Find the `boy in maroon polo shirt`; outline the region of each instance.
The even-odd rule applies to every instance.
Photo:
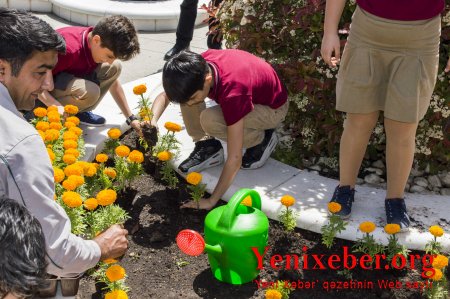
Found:
[[[227,158],[218,183],[209,199],[201,199],[198,208],[211,209],[228,189],[239,169],[254,169],[263,166],[277,144],[275,129],[284,119],[288,111],[287,91],[272,67],[260,58],[244,51],[227,49],[229,50],[209,50],[201,54],[184,51],[170,59],[163,68],[163,85],[165,91],[156,98],[152,109],[154,116],[152,120],[154,126],[170,102],[180,103],[182,115],[188,133],[195,143],[195,148],[189,157],[179,165],[179,169],[183,172],[199,171],[222,163],[224,158],[223,149],[220,142],[216,138],[227,141]],[[213,99],[218,105],[206,109],[205,102],[206,97]],[[196,203],[190,202],[182,207],[198,207]],[[243,156],[242,148],[247,148]]]
[[[127,120],[127,123],[139,132],[140,128],[139,123],[131,112],[125,97],[124,92],[118,78],[121,72],[120,60],[127,61],[140,52],[136,30],[130,20],[123,16],[111,16],[102,19],[95,27],[67,27],[56,30],[66,41],[67,52],[63,55],[58,55],[58,62],[53,71],[55,86],[54,90],[50,92],[46,91],[39,95],[39,99],[48,106],[52,105],[61,106],[69,104],[77,106],[80,112],[77,116],[82,123],[93,126],[99,126],[105,123],[104,118],[91,112],[109,90]]]

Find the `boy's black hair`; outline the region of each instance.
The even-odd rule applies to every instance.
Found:
[[[47,264],[45,258],[46,253],[45,248],[45,240],[41,226],[37,219],[32,216],[25,207],[14,200],[0,197],[0,297],[3,298],[6,294],[10,293],[19,297],[27,297],[36,293],[37,289],[45,286],[45,277]]]
[[[25,11],[5,8],[0,8],[0,58],[6,61],[11,65],[12,71],[12,75],[17,77],[23,65],[32,55],[34,51],[38,51],[45,52],[51,50],[55,50],[61,53],[65,53],[66,48],[64,38],[56,32],[49,24]]]
[[[170,101],[181,104],[186,103],[195,92],[203,89],[206,75],[209,73],[209,68],[205,59],[199,54],[188,51],[182,51],[165,63],[162,77],[164,90]]]
[[[141,52],[136,30],[132,22],[127,17],[120,15],[110,16],[102,19],[94,26],[92,33],[94,35],[99,35],[101,39],[101,47],[107,48],[113,52],[116,58],[125,61],[129,60]]]

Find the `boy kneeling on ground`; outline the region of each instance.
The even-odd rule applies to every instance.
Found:
[[[201,200],[197,208],[212,209],[231,184],[239,169],[255,169],[264,165],[277,144],[275,129],[284,119],[288,111],[287,92],[274,69],[263,60],[245,51],[228,49],[229,50],[209,50],[201,54],[184,51],[170,59],[163,68],[163,86],[165,91],[157,96],[152,108],[154,116],[152,122],[155,127],[159,118],[170,102],[179,103],[187,132],[195,143],[195,148],[188,158],[180,164],[179,171],[186,172],[198,171],[224,163],[224,154],[222,145],[216,138],[227,141],[227,159],[218,182],[210,198]],[[206,96],[215,101],[218,105],[206,109],[205,100]],[[181,207],[193,208],[197,207],[197,203],[191,201]],[[243,156],[243,148],[247,148]]]

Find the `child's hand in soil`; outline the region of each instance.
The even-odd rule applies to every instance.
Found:
[[[141,128],[142,124],[137,120],[133,120],[130,124],[131,127],[135,130],[137,134],[141,137],[143,136]]]
[[[205,199],[203,198],[199,200],[199,202],[192,200],[182,205],[181,208],[187,208],[200,209],[209,210],[213,208],[216,204],[216,202],[213,202],[209,199],[211,198]]]

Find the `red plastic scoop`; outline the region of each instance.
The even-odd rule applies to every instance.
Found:
[[[188,255],[193,256],[197,256],[203,253],[205,246],[205,242],[202,236],[197,232],[193,230],[186,229],[179,232],[176,238],[177,244],[181,251]]]

